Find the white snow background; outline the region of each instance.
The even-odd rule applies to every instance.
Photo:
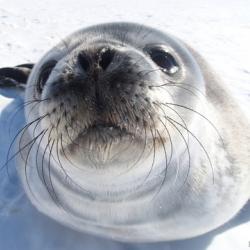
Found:
[[[250,0],[212,0],[208,1],[196,0],[139,0],[135,1],[129,0],[72,0],[68,1],[64,0],[51,1],[47,0],[36,1],[32,0],[0,0],[0,67],[9,66],[30,62],[37,62],[44,53],[68,34],[80,28],[99,23],[118,21],[130,21],[150,25],[170,33],[182,39],[192,46],[203,55],[229,87],[249,117],[250,89]],[[13,161],[9,166],[9,178],[4,170],[0,172],[0,250],[97,250],[101,249],[118,250],[206,250],[237,250],[250,249],[250,204],[246,205],[234,219],[222,227],[208,234],[188,240],[148,244],[126,244],[79,233],[62,226],[36,211],[27,199],[20,186],[16,174],[15,165]],[[10,90],[0,89],[0,167],[4,164],[10,143],[18,128],[22,127],[24,118],[22,111],[14,113],[22,101],[16,92]]]

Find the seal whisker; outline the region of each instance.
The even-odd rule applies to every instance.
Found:
[[[38,167],[39,165],[38,159],[39,155],[39,152],[41,144],[42,141],[47,132],[48,132],[49,128],[45,129],[44,130],[44,131],[41,137],[39,142],[38,143],[37,149],[36,152],[35,157],[36,161],[35,159],[36,164],[35,162],[37,172],[41,180],[42,178],[42,177]]]
[[[187,151],[188,157],[188,168],[186,176],[182,186],[184,186],[184,185],[186,182],[190,172],[191,164],[191,156],[188,142],[187,141],[180,130],[172,121],[173,121],[175,120],[170,121],[168,116],[164,116],[165,119],[168,120],[168,121],[177,131],[180,135],[185,145],[185,149],[184,153],[185,152]],[[179,171],[179,164],[176,172],[175,181],[173,182],[176,182],[178,177]],[[183,126],[184,129],[188,131],[188,128],[185,126]]]
[[[143,145],[141,152],[140,152],[138,157],[136,158],[134,163],[126,169],[127,170],[123,173],[126,173],[133,169],[134,165],[135,167],[137,163],[140,163],[138,162],[142,159],[143,155],[145,152],[146,147],[147,143],[147,132],[145,127],[144,125],[144,130]],[[130,143],[131,144],[128,144],[127,148],[129,148],[133,142],[134,140],[134,139],[133,137]],[[118,154],[122,153],[120,152],[116,153]]]
[[[70,161],[65,151],[63,144],[62,133],[60,136],[60,141],[62,152],[62,153],[67,161],[72,165],[77,167],[71,160]]]
[[[167,82],[167,83],[159,85],[150,85],[147,87],[152,88],[161,88],[167,91],[167,88],[165,87],[173,87],[182,88],[180,89],[184,90],[190,94],[200,99],[202,98],[200,97],[203,97],[205,101],[206,96],[201,92],[202,91],[196,88],[192,88],[192,86],[188,84],[180,83],[182,84],[178,84],[174,83],[176,84],[169,82]],[[189,89],[189,88],[193,89],[197,92],[193,92],[195,91]],[[185,87],[186,86],[188,87]]]
[[[170,153],[169,162],[167,164],[169,165],[171,161],[173,153],[173,145],[169,131],[166,125],[161,119],[162,118],[158,117],[159,120],[161,124],[162,124],[166,131],[167,132],[170,143]],[[161,109],[163,108],[155,102],[152,103],[154,104],[160,108],[163,112],[164,113],[164,117],[167,117],[165,110]]]
[[[60,159],[59,152],[59,140],[58,138],[56,144],[56,148],[57,162],[58,164],[61,169],[62,170],[66,180],[69,179],[72,183],[85,192],[86,192],[91,195],[91,192],[87,190],[80,185],[71,178],[63,166],[63,165]]]
[[[38,126],[43,119],[44,118],[48,116],[50,114],[47,114],[43,116],[42,115],[41,119],[39,119],[34,127],[32,134],[34,138],[36,131],[36,130],[38,127]]]
[[[163,112],[165,116],[165,117],[169,117],[168,116],[165,111],[161,106],[162,105],[173,111],[180,119],[183,124],[184,124],[185,128],[187,128],[187,125],[185,121],[181,115],[173,108],[170,107],[166,105],[164,105],[164,103],[153,102],[153,104],[159,107]],[[187,131],[187,143],[189,146],[189,134]],[[169,136],[169,133],[167,129],[168,134]]]
[[[189,146],[189,134],[187,131],[187,141],[181,132],[176,126],[172,123],[169,123],[173,126],[174,126],[175,130],[179,131],[178,132],[181,136],[186,146],[186,148],[184,152],[184,154],[186,150],[188,154],[188,171],[186,177],[185,181],[184,179],[184,185],[188,177],[190,169],[190,163],[191,161],[189,148],[188,144]],[[177,115],[181,120],[184,125],[186,132],[187,130],[187,125],[186,123],[180,114],[174,109],[168,106],[166,107],[168,108],[173,111],[173,112],[177,114]],[[176,183],[177,179],[179,171],[179,164],[177,170],[175,180]],[[164,117],[167,121],[166,117],[168,117],[164,111],[165,116]],[[164,105],[165,106],[163,103],[160,103],[160,105]],[[169,135],[169,132],[168,133]]]
[[[53,126],[50,130],[46,146],[45,147],[44,151],[42,155],[41,164],[41,172],[42,180],[41,180],[45,186],[48,193],[53,201],[54,201],[52,196],[51,195],[48,184],[47,183],[45,174],[44,165],[45,158],[46,152],[49,148],[49,145],[51,141],[50,135],[53,129]]]
[[[190,132],[190,134],[198,143],[202,149],[205,154],[210,166],[212,173],[212,181],[214,184],[214,174],[213,165],[210,157],[207,151],[200,140],[196,137],[198,136],[195,136],[193,132],[192,132],[188,129],[183,126],[183,125],[169,117],[166,119],[170,119],[173,122],[177,124],[188,131],[189,134]]]
[[[25,178],[27,185],[28,188],[30,192],[33,196],[36,200],[37,199],[31,188],[30,184],[29,183],[29,179],[27,173],[28,160],[32,149],[35,144],[36,140],[41,136],[44,131],[40,132],[38,136],[37,136],[33,139],[31,141],[28,146],[31,144],[30,148],[29,148],[25,159],[24,168]]]
[[[150,166],[150,168],[146,176],[142,182],[137,188],[139,188],[144,185],[152,172],[154,166],[156,154],[156,144],[155,140],[156,142],[155,136],[156,138],[156,134],[154,136],[153,134],[152,127],[149,128],[149,129],[151,133],[153,143],[152,145],[153,153],[152,158],[152,162]],[[156,131],[154,132],[156,133]]]
[[[2,167],[1,165],[0,171],[6,167],[8,176],[9,176],[8,165],[8,163],[18,155],[22,150],[20,150],[20,142],[19,145],[19,150],[10,157],[10,153],[12,148],[13,147],[15,142],[20,134],[22,133],[22,135],[25,133],[25,132],[29,127],[30,126],[34,123],[40,119],[42,118],[40,117],[31,122],[27,124],[17,132],[17,133],[12,140],[9,147],[7,152],[6,161]],[[21,135],[20,141],[22,137]],[[25,146],[24,148],[26,148]]]
[[[143,70],[137,73],[141,76],[144,77],[145,77],[150,74],[153,73],[154,73],[158,71],[162,71],[162,68],[157,68],[155,69],[149,69]],[[152,87],[151,85],[150,87]],[[145,74],[142,74],[143,73]]]
[[[166,111],[164,111],[164,110],[161,106],[161,105],[165,107],[166,107],[174,112],[180,119],[186,128],[187,126],[186,122],[183,118],[179,113],[178,111],[173,108],[169,106],[165,103],[157,102],[153,102],[153,104],[157,106],[163,111],[165,116],[168,116],[166,115]],[[189,135],[187,132],[187,137],[189,137]]]
[[[168,135],[168,137],[170,144],[170,155],[168,163],[168,165],[170,165],[173,155],[173,144],[169,130],[166,125],[162,120],[160,117],[159,120],[164,127]]]
[[[71,138],[69,134],[68,128],[66,125],[65,129],[67,134],[67,136],[69,139],[71,144],[74,145],[75,145],[80,148],[84,150],[86,150],[86,147],[83,146],[79,144]],[[63,151],[64,151],[64,155],[69,162],[72,166],[78,169],[82,169],[80,168],[75,164],[67,158],[64,150],[62,144],[61,146]],[[62,139],[62,133],[61,135],[61,141]]]
[[[190,111],[193,112],[198,115],[202,118],[206,120],[205,121],[209,123],[215,131],[217,134],[223,146],[224,144],[225,146],[224,141],[219,131],[216,127],[212,121],[211,121],[205,116],[199,112],[191,108],[180,104],[174,103],[164,102],[166,103],[161,103],[161,104],[169,107],[169,105],[172,106],[174,106],[182,108]]]
[[[40,100],[29,100],[31,101],[26,101],[17,106],[13,114],[12,113],[8,119],[8,123],[10,124],[9,127],[8,132],[10,136],[11,133],[11,128],[13,124],[12,125],[13,120],[16,116],[18,113],[19,112],[26,107],[34,103],[42,101]]]
[[[27,119],[29,119],[29,117],[32,112],[36,107],[37,105],[41,104],[41,103],[46,101],[51,99],[49,98],[44,98],[46,99],[41,99],[39,102],[35,103],[31,109],[30,109],[28,114],[27,115]]]
[[[155,193],[152,199],[153,200],[155,199],[157,195],[159,195],[160,192],[165,182],[167,176],[168,168],[168,158],[167,153],[163,139],[158,130],[156,128],[156,131],[160,140],[160,142],[162,146],[164,152],[165,160],[165,167],[163,180],[162,180],[160,185],[159,186],[159,187]]]
[[[48,171],[49,183],[51,188],[51,192],[50,190],[49,192],[49,194],[52,199],[56,204],[58,207],[62,207],[64,210],[64,208],[61,203],[60,199],[59,199],[54,187],[53,184],[51,176],[51,162],[52,152],[55,141],[56,140],[52,140],[52,144],[50,148],[50,143],[48,144],[49,150],[48,167]],[[48,185],[48,187],[49,191],[50,189]]]
[[[44,118],[48,115],[46,114],[42,116],[41,116],[37,119],[36,119],[30,124],[27,125],[29,126],[25,126],[23,130],[21,132],[20,138],[18,144],[19,149],[20,149],[24,135],[25,135],[26,131],[28,131],[29,127],[35,123],[35,122],[38,123]],[[23,160],[24,160],[22,154],[21,150],[20,152],[20,155]],[[8,158],[8,153],[7,156]]]

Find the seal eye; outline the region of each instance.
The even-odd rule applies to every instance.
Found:
[[[171,53],[161,46],[156,47],[148,48],[147,51],[151,58],[157,65],[161,67],[164,72],[170,75],[172,75],[179,71],[179,66],[177,62],[174,57],[170,54]]]
[[[40,75],[38,79],[38,89],[39,93],[41,93],[44,87],[44,86],[48,79],[53,69],[57,63],[57,61],[53,60],[50,61],[44,64],[41,70]]]

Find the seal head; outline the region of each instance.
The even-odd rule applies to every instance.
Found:
[[[113,161],[117,169],[117,162],[125,161],[127,163],[142,151],[145,143],[150,144],[148,140],[152,140],[153,136],[157,144],[168,139],[162,133],[164,126],[164,106],[156,106],[166,102],[174,102],[175,98],[182,99],[182,105],[188,100],[189,105],[198,101],[188,93],[177,87],[173,90],[162,87],[168,85],[175,85],[185,83],[195,84],[202,91],[203,85],[202,76],[191,54],[176,40],[159,32],[143,26],[131,24],[108,24],[92,27],[75,33],[50,51],[45,56],[35,67],[30,77],[26,94],[27,99],[33,98],[40,100],[45,100],[35,107],[28,106],[27,110],[29,122],[40,117],[46,116],[37,127],[36,132],[53,127],[50,134],[46,133],[45,137],[49,136],[55,140],[63,138],[62,145],[75,163],[82,165],[86,158],[92,158],[99,167],[110,167]]]
[[[38,210],[63,224],[80,231],[88,232],[125,241],[154,241],[179,239],[191,237],[207,232],[219,226],[234,216],[249,198],[250,178],[249,170],[245,165],[249,148],[242,149],[240,153],[235,150],[233,135],[237,131],[238,138],[246,145],[250,145],[237,124],[237,120],[228,115],[233,111],[240,114],[230,97],[217,81],[213,73],[196,52],[174,37],[152,28],[141,25],[128,23],[111,23],[89,27],[72,34],[51,50],[35,65],[28,79],[25,95],[25,113],[27,122],[20,140],[22,147],[21,160],[22,166],[18,170],[27,195]]]

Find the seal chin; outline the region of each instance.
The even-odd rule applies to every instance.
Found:
[[[94,165],[97,165],[101,167],[110,167],[114,164],[122,165],[127,164],[135,159],[139,152],[145,150],[146,139],[142,135],[137,132],[141,130],[138,128],[133,131],[125,127],[110,123],[93,123],[93,124],[84,129],[76,138],[75,140],[69,142],[69,143],[65,148],[71,157],[82,165],[93,165],[93,158],[94,160]]]

